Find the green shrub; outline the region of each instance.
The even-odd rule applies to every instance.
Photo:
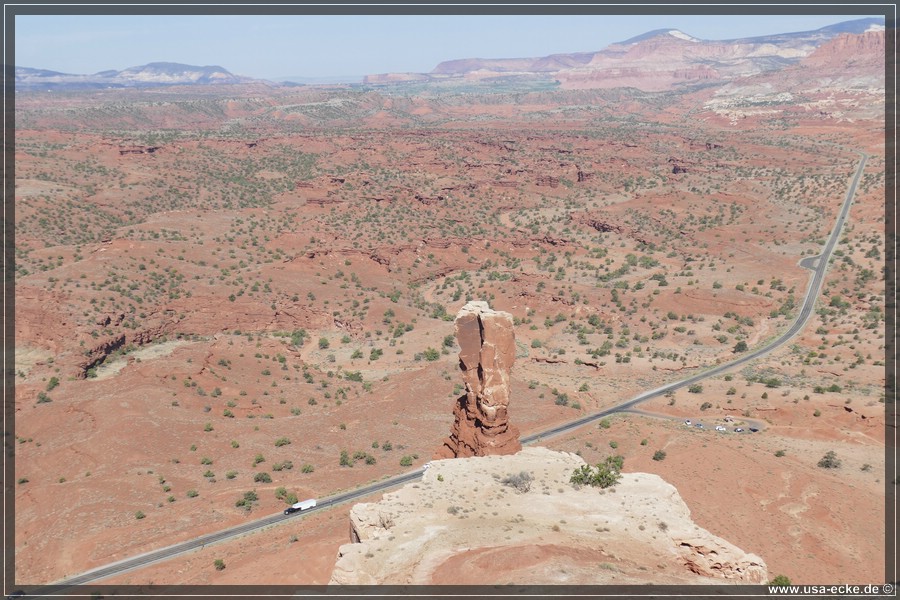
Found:
[[[589,485],[593,487],[607,488],[617,484],[621,477],[621,471],[624,461],[624,457],[619,455],[607,457],[603,462],[599,463],[594,467],[588,465],[584,465],[575,470],[570,478],[570,482],[574,485]]]
[[[834,451],[829,451],[821,458],[817,465],[822,468],[838,468],[841,464],[841,460],[837,459],[836,455]]]
[[[266,472],[258,472],[254,477],[254,481],[257,482],[267,483],[271,483],[272,480],[270,475]]]
[[[225,569],[225,564],[223,560],[221,559],[216,559],[214,562],[214,566],[216,570],[220,571]]]
[[[144,519],[146,515],[141,511],[140,510],[135,513],[135,518],[139,520],[142,519]]]
[[[400,460],[400,465],[406,467],[411,466],[413,462],[413,460],[411,456],[405,455],[407,456],[403,456]]]
[[[258,501],[258,496],[254,490],[243,493],[243,497],[235,502],[235,506],[250,509],[254,502]]]
[[[290,439],[286,437],[282,437],[277,439],[274,443],[276,447],[280,447],[291,443]]]
[[[661,450],[657,450],[654,454],[652,458],[656,461],[661,461],[665,459],[667,455],[665,451]]]

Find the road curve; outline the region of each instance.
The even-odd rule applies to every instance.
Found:
[[[624,412],[641,403],[665,393],[685,387],[743,365],[763,356],[784,345],[803,329],[814,309],[834,249],[840,236],[868,157],[865,153],[857,152],[861,158],[859,165],[850,185],[834,226],[821,254],[816,257],[808,257],[800,261],[800,265],[806,268],[815,268],[809,283],[798,315],[787,331],[768,343],[732,361],[713,367],[695,375],[643,393],[628,401],[600,412],[589,415],[546,431],[522,438],[523,444],[571,430],[617,412]]]
[[[730,362],[718,365],[698,374],[643,393],[618,405],[522,438],[522,444],[528,444],[573,430],[612,414],[626,411],[645,401],[714,376],[759,358],[782,346],[802,330],[813,311],[835,246],[845,223],[868,157],[865,153],[857,152],[862,158],[850,185],[833,229],[820,255],[816,257],[806,257],[799,262],[800,266],[814,271],[810,281],[798,316],[787,331],[767,344]],[[92,582],[140,568],[218,542],[278,524],[293,518],[360,498],[419,479],[426,469],[419,469],[377,482],[358,489],[319,500],[317,506],[299,513],[271,515],[224,530],[116,562],[37,589],[37,593],[58,593],[67,588]]]

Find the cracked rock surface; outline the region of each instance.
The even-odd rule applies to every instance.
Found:
[[[509,424],[508,409],[510,401],[510,372],[516,353],[513,320],[509,313],[492,310],[485,301],[473,301],[466,304],[457,315],[455,323],[456,335],[460,347],[459,364],[465,385],[466,394],[457,399],[454,409],[454,422],[450,436],[436,454],[436,458],[446,458],[514,454],[521,449],[518,429]]]

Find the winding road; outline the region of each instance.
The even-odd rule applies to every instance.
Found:
[[[718,365],[690,377],[653,389],[615,406],[522,438],[522,444],[529,444],[579,428],[615,413],[628,412],[637,405],[658,396],[715,376],[755,360],[784,345],[804,328],[815,307],[831,257],[845,223],[868,157],[863,152],[857,152],[862,158],[850,185],[833,229],[820,255],[815,257],[806,257],[799,262],[800,266],[813,271],[800,311],[793,323],[785,332],[768,343],[727,363]],[[222,541],[274,526],[310,512],[323,510],[419,479],[425,471],[425,467],[356,489],[319,500],[316,507],[289,515],[281,513],[254,520],[241,525],[122,560],[34,590],[30,594],[58,594],[64,589],[93,582],[130,571]]]

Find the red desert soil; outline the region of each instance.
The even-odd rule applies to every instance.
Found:
[[[821,252],[862,150],[871,155],[820,302],[806,330],[778,352],[745,368],[645,406],[676,421],[628,415],[543,444],[581,453],[589,462],[615,452],[625,456],[625,471],[655,472],[677,487],[699,525],[766,560],[771,572],[801,583],[878,581],[883,577],[884,433],[884,153],[883,122],[864,116],[879,99],[861,94],[838,116],[792,107],[779,116],[750,108],[740,117],[710,104],[712,90],[661,98],[616,91],[525,93],[516,104],[486,94],[402,103],[387,93],[296,89],[229,89],[223,113],[201,110],[188,89],[166,92],[188,101],[175,110],[145,102],[120,115],[111,106],[138,99],[127,91],[71,93],[63,104],[38,92],[17,96],[16,167],[16,580],[45,583],[282,510],[291,498],[323,497],[423,465],[450,432],[453,403],[462,385],[451,318],[469,300],[482,299],[514,316],[516,341],[509,420],[525,435],[603,408],[735,356],[738,343],[754,348],[786,329],[809,280],[799,261]],[[346,506],[117,577],[111,581],[139,583],[327,583],[339,544],[349,541]],[[753,436],[686,429],[680,420],[745,415],[768,425]],[[815,466],[829,449],[843,462],[837,470]],[[249,124],[240,134],[223,133],[233,117]],[[236,504],[251,490],[259,495],[249,512]],[[357,456],[353,468],[340,466],[341,451]]]

